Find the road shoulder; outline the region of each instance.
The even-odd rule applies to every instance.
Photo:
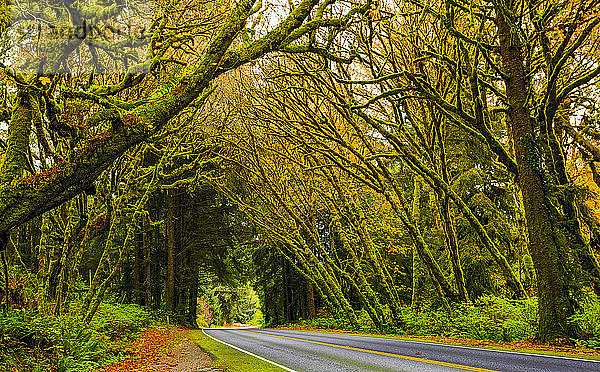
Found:
[[[150,371],[163,372],[178,372],[197,371],[214,372],[223,371],[223,369],[214,366],[214,359],[210,354],[205,352],[188,338],[186,337],[183,341],[167,354],[167,356],[158,363],[154,365]]]

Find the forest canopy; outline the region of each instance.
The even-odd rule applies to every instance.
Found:
[[[306,0],[285,2],[200,0],[108,1],[1,2],[0,215],[1,302],[3,309],[25,309],[36,317],[71,317],[86,325],[112,303],[129,303],[173,314],[178,322],[192,326],[231,322],[262,322],[272,324],[327,317],[352,330],[366,325],[381,332],[414,332],[414,314],[430,311],[451,314],[502,304],[505,313],[530,310],[532,330],[527,333],[542,341],[596,339],[600,344],[600,331],[592,319],[600,312],[600,199],[598,99],[600,1],[496,1],[396,0],[380,1]]]

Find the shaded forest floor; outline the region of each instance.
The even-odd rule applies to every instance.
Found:
[[[600,360],[600,349],[594,348],[585,348],[572,346],[567,340],[558,340],[553,343],[541,343],[534,340],[523,340],[511,342],[505,342],[454,337],[421,336],[403,335],[385,335],[374,333],[350,331],[345,330],[312,328],[289,326],[281,326],[277,329],[313,332],[318,332],[348,334],[360,336],[379,337],[396,339],[414,341],[419,341],[469,347],[478,347],[499,350],[553,355],[567,357],[573,357]]]

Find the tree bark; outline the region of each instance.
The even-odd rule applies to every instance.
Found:
[[[189,296],[188,317],[188,322],[192,327],[197,328],[197,322],[196,324],[197,314],[197,309],[198,293],[199,269],[198,265],[194,265],[193,269],[191,271],[192,278],[191,276],[190,280]]]
[[[469,301],[468,293],[465,284],[464,275],[461,264],[460,258],[460,254],[454,224],[451,218],[450,211],[450,203],[449,196],[440,190],[436,190],[438,199],[440,203],[440,213],[442,218],[444,235],[447,247],[450,254],[453,272],[460,301],[465,302]],[[441,132],[445,130],[445,126],[440,121],[436,121],[436,130],[440,148],[439,165],[444,182],[448,184],[450,183],[448,175],[445,139]],[[483,116],[480,121],[483,122]]]
[[[461,264],[459,249],[453,222],[450,215],[449,206],[449,197],[444,195],[445,196],[441,196],[441,205],[440,212],[442,215],[444,235],[446,240],[446,244],[449,250],[454,276],[459,296],[461,302],[465,302],[469,301],[468,293],[465,284],[464,275]]]
[[[165,294],[166,311],[174,311],[175,277],[175,244],[176,246],[175,237],[175,197],[169,194],[167,197],[168,202],[167,219],[167,223],[166,227],[167,231],[167,276]]]
[[[8,266],[6,256],[7,249],[9,237],[7,233],[0,232],[0,256],[1,254],[0,260],[2,261],[2,265],[4,286],[4,292],[7,299],[9,295],[9,287]]]
[[[145,255],[144,259],[145,267],[145,283],[144,285],[145,289],[146,301],[146,305],[149,309],[152,305],[152,292],[151,261],[152,234],[154,230],[150,227],[147,227],[143,234],[144,253]]]
[[[306,293],[307,299],[306,304],[307,302],[307,317],[308,319],[312,319],[316,318],[316,310],[315,306],[314,289],[313,284],[308,280],[307,279],[306,289],[307,289]]]
[[[291,301],[290,275],[289,264],[285,258],[282,258],[283,268],[283,273],[284,295],[284,318],[286,323],[292,322]]]
[[[20,178],[24,168],[21,160],[29,142],[31,116],[28,92],[18,92],[17,108],[14,112],[15,118],[8,125],[15,125],[16,130],[11,130],[8,146],[0,166],[0,232],[5,232],[71,199],[89,187],[110,164],[127,150],[158,132],[163,126],[204,93],[208,93],[211,82],[222,74],[258,58],[272,51],[281,49],[315,29],[321,27],[321,23],[304,24],[319,0],[303,0],[279,26],[249,46],[229,50],[232,44],[252,13],[255,0],[241,0],[233,8],[205,49],[202,57],[193,70],[179,76],[176,87],[162,95],[160,99],[152,100],[125,113],[118,112],[114,109],[106,109],[90,118],[89,126],[100,125],[107,122],[120,122],[118,126],[107,130],[86,141],[85,145],[75,151],[68,161],[59,162],[47,170],[30,177]],[[89,92],[101,96],[111,87],[102,86]],[[150,59],[147,63],[157,62]]]
[[[496,7],[497,22],[503,66],[508,77],[505,81],[507,94],[510,105],[509,115],[519,174],[519,184],[522,192],[528,231],[529,247],[536,271],[539,309],[539,337],[543,340],[550,340],[558,338],[576,338],[576,329],[569,325],[568,318],[575,312],[570,298],[566,275],[561,268],[559,248],[553,230],[553,225],[546,205],[547,201],[540,156],[541,150],[537,144],[527,101],[527,83],[523,63],[522,52],[515,24],[508,14],[510,10]]]
[[[133,248],[134,248],[134,256],[133,279],[134,294],[135,302],[139,305],[143,305],[143,300],[141,286],[141,251],[143,243],[143,233],[139,232],[141,233],[136,234],[137,238]]]

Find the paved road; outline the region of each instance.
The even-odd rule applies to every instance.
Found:
[[[480,371],[536,371],[584,372],[600,371],[600,361],[594,361],[507,352],[429,343],[357,336],[268,329],[204,329],[205,333],[219,340],[277,363],[292,371],[314,371],[318,372],[335,371],[455,371],[459,370]]]

